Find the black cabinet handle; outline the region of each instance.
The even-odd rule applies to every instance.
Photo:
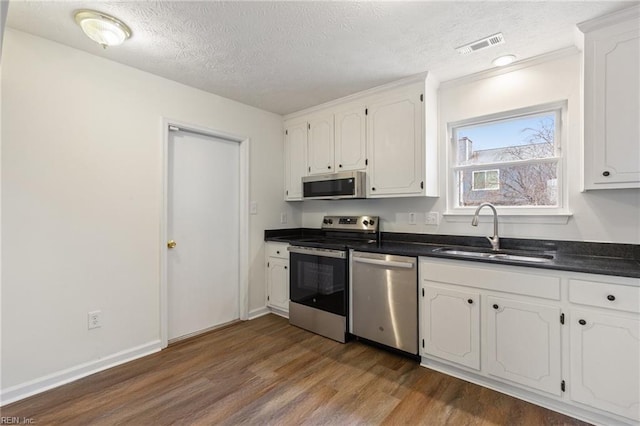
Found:
[[[605,171],[601,174],[606,177],[610,176],[610,172],[609,171]]]
[[[583,319],[581,319],[577,322],[581,325],[586,325],[586,321]]]
[[[342,164],[339,164],[339,168],[342,168],[343,167]]]
[[[497,310],[498,308],[499,310],[499,305],[495,304],[493,304],[493,308]]]
[[[372,191],[375,191],[377,189],[374,187],[372,187]]]
[[[280,254],[280,251],[277,251],[277,254]]]
[[[468,304],[473,304],[473,299],[469,299],[467,300]]]
[[[329,164],[328,169],[331,169],[331,166]]]
[[[614,295],[608,295],[607,298],[610,301],[614,301],[616,299]]]
[[[284,268],[285,270],[289,268],[287,267],[286,265]]]

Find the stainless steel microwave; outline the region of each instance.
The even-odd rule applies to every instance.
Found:
[[[366,197],[366,175],[364,171],[350,171],[337,173],[308,176],[302,178],[303,192],[303,199],[354,199]]]

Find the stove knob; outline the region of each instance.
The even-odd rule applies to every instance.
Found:
[[[375,221],[374,220],[370,220],[369,223],[369,224],[373,226],[375,223]]]
[[[330,222],[326,219],[323,219],[323,224],[327,224]]]
[[[332,224],[333,222],[332,218],[331,220],[330,218],[328,221],[329,224]]]
[[[363,223],[363,225],[367,226],[369,223],[367,220],[364,220]]]

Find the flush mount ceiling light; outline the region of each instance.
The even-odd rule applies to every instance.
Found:
[[[512,54],[508,54],[495,58],[492,62],[494,66],[503,66],[508,65],[515,61],[516,57],[516,56]]]
[[[82,29],[85,34],[91,39],[106,49],[109,46],[113,46],[121,44],[131,36],[131,31],[128,26],[121,21],[109,15],[100,12],[89,10],[80,10],[75,12],[75,21]]]

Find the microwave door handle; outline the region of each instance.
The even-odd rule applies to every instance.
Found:
[[[399,268],[410,269],[414,267],[414,263],[410,262],[403,262],[383,260],[367,258],[353,257],[354,262],[384,266]]]

